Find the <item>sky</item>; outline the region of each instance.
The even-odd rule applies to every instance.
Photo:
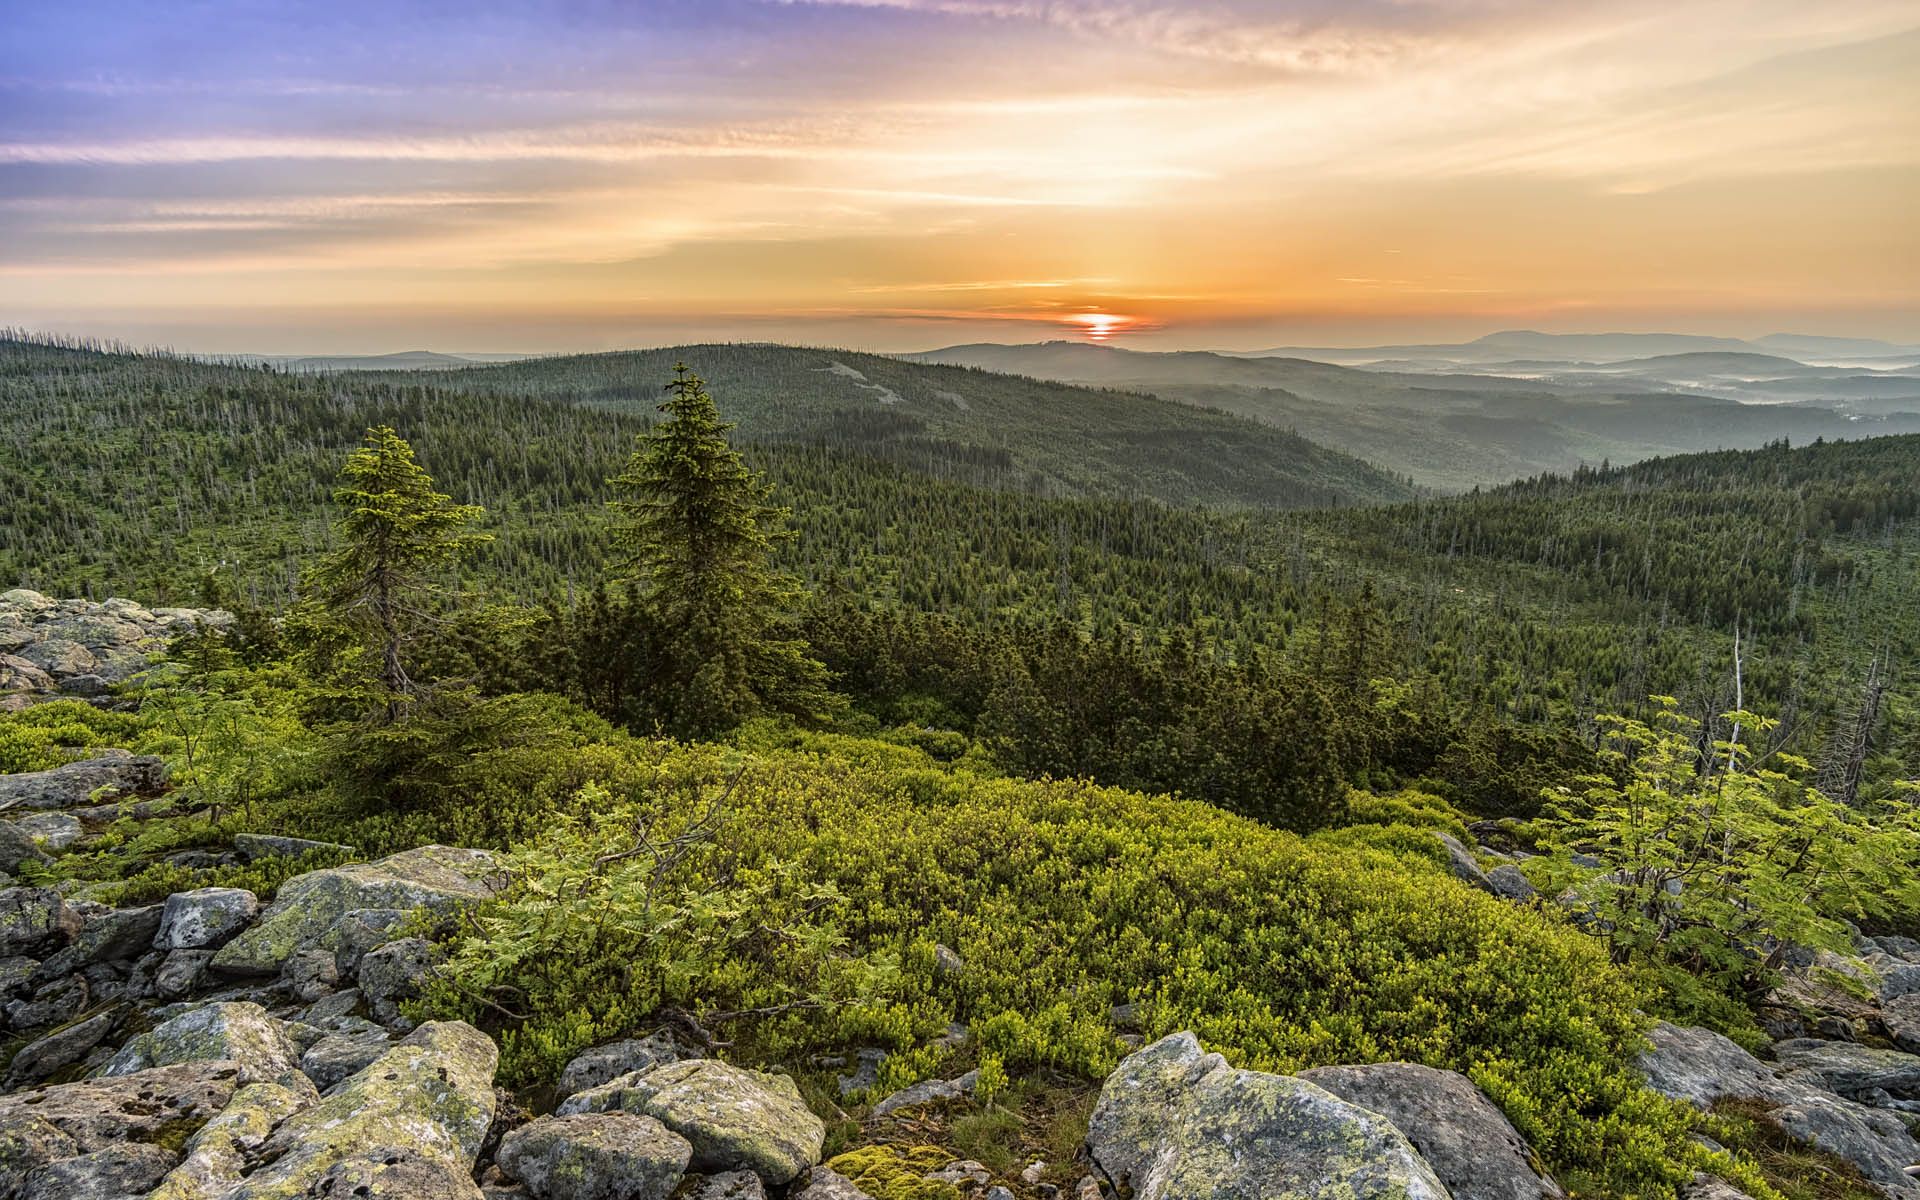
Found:
[[[10,1],[0,51],[0,325],[208,352],[564,351],[721,339],[911,349],[961,342],[1084,338],[1143,348],[1343,345],[1470,338],[1497,329],[1662,330],[1750,336],[1782,331],[1920,339],[1920,0],[1193,0],[641,0],[565,3]]]

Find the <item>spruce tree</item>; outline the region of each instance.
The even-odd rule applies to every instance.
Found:
[[[656,723],[671,733],[710,734],[767,709],[814,717],[828,704],[827,673],[792,630],[792,615],[802,596],[797,583],[771,565],[775,545],[793,535],[786,529],[787,510],[770,505],[771,488],[747,466],[727,438],[733,424],[723,421],[701,379],[680,363],[659,409],[667,418],[641,436],[625,471],[615,478],[616,545],[624,556],[618,567],[637,593],[644,619],[652,623],[653,664],[645,688]]]
[[[492,538],[467,529],[485,511],[478,506],[457,504],[434,488],[432,477],[419,465],[409,444],[389,426],[369,428],[364,443],[346,460],[333,499],[347,510],[334,527],[338,546],[311,572],[312,601],[321,608],[324,621],[350,636],[349,662],[357,660],[357,688],[369,717],[389,726],[404,721],[423,693],[423,684],[414,677],[408,651],[427,625],[439,619],[435,571],[452,566]]]

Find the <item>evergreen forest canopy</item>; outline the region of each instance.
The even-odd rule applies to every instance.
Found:
[[[177,866],[166,854],[259,829],[384,851],[435,841],[504,849],[517,887],[448,944],[447,984],[419,1004],[496,1032],[510,1081],[537,1087],[578,1051],[674,1012],[726,1023],[736,1053],[782,1062],[878,1041],[898,1085],[936,1068],[947,1022],[967,1022],[983,1078],[1097,1077],[1115,1061],[1113,1004],[1141,1005],[1149,1034],[1190,1027],[1243,1063],[1278,1069],[1398,1057],[1466,1071],[1580,1194],[1669,1195],[1705,1168],[1772,1198],[1825,1170],[1767,1157],[1754,1127],[1683,1111],[1643,1090],[1629,1064],[1645,1011],[1759,1040],[1748,1004],[1776,983],[1786,943],[1847,952],[1852,925],[1903,934],[1920,930],[1920,836],[1910,808],[1920,754],[1920,435],[1694,454],[1432,498],[1346,455],[1232,416],[1136,396],[830,351],[718,346],[528,362],[442,373],[305,375],[18,338],[0,344],[0,581],[49,593],[225,605],[238,622],[183,639],[116,712],[59,701],[0,719],[0,770],[50,766],[67,748],[133,742],[180,759],[179,814],[65,861],[115,903],[221,882],[272,890],[270,871]],[[1584,926],[1549,903],[1513,906],[1460,886],[1434,833],[1463,838],[1527,848],[1530,886],[1584,898]],[[626,869],[634,828],[675,848]],[[975,964],[957,984],[937,965],[936,942]],[[589,912],[644,911],[612,927]]]

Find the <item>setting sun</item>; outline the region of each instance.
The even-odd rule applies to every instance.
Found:
[[[1080,333],[1088,340],[1094,342],[1107,342],[1117,333],[1124,332],[1135,324],[1134,320],[1124,315],[1100,312],[1073,314],[1064,322]]]

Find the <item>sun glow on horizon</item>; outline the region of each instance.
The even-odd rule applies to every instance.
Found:
[[[1107,343],[1117,334],[1126,332],[1140,324],[1133,318],[1119,314],[1103,312],[1087,312],[1073,315],[1065,319],[1065,323],[1082,335],[1088,342]]]
[[[0,323],[211,351],[576,350],[737,337],[899,351],[986,337],[1212,349],[1444,340],[1507,328],[1672,328],[1745,337],[1792,329],[1920,341],[1920,73],[1920,0],[1856,0],[1824,7],[1774,0],[1332,4],[1319,0],[757,0],[655,5],[479,4],[460,22],[414,0],[207,1],[191,6],[132,6],[107,38],[95,6],[21,6],[1,53],[9,102],[0,106]]]

